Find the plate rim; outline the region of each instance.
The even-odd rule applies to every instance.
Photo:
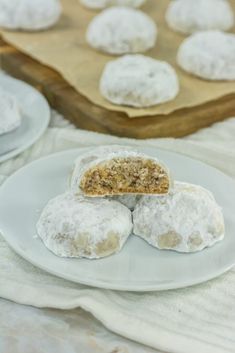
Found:
[[[156,284],[150,285],[144,284],[144,287],[136,285],[133,287],[126,284],[122,285],[122,284],[107,283],[106,281],[98,280],[91,282],[84,280],[77,280],[74,276],[70,276],[67,272],[65,275],[61,275],[60,273],[55,270],[49,270],[40,263],[35,262],[19,249],[6,240],[1,229],[0,233],[9,246],[19,255],[25,260],[36,267],[44,271],[49,274],[53,275],[63,280],[70,281],[74,283],[85,285],[94,288],[99,288],[109,290],[123,291],[134,292],[149,292],[170,290],[186,288],[187,287],[192,287],[209,281],[215,279],[220,276],[224,274],[234,267],[235,262],[227,265],[221,268],[221,270],[216,272],[216,276],[212,274],[207,276],[203,276],[200,280],[196,281],[185,281],[181,284],[166,284]]]
[[[23,86],[31,90],[40,97],[47,111],[41,120],[43,120],[40,128],[35,135],[34,138],[23,144],[19,147],[12,150],[0,156],[0,163],[2,163],[18,155],[26,150],[34,144],[43,134],[46,130],[49,124],[51,116],[51,110],[49,104],[47,100],[41,92],[40,92],[34,87],[24,81],[18,79],[14,77],[10,76],[3,72],[0,72],[0,77],[1,79],[1,75],[5,79],[10,81],[14,81],[15,84]],[[30,118],[30,116],[27,117]]]
[[[169,290],[177,289],[194,286],[216,278],[230,270],[235,264],[235,254],[233,260],[221,266],[220,269],[215,272],[214,271],[195,280],[191,279],[182,281],[182,279],[180,284],[174,281],[163,284],[165,283],[146,284],[142,285],[128,286],[128,284],[123,284],[107,283],[106,281],[99,279],[95,281],[92,278],[92,282],[78,279],[68,273],[62,274],[53,269],[49,269],[41,263],[35,261],[10,240],[6,239],[4,232],[4,227],[0,222],[0,233],[9,246],[19,255],[24,259],[35,266],[44,271],[62,279],[85,285],[91,287],[114,290],[138,292],[145,292]],[[91,146],[89,147],[80,147],[61,151],[41,157],[21,167],[7,178],[0,187],[0,198],[4,188],[18,173],[27,168],[31,168],[33,165],[49,159],[63,155],[89,150],[97,146]],[[188,156],[183,153],[176,152],[161,148],[149,146],[139,146],[139,148],[166,152],[171,154],[180,155],[187,159],[195,161],[200,164],[214,169],[235,184],[234,179],[219,169],[195,158]]]

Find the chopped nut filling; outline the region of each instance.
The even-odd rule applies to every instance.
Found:
[[[164,194],[168,192],[170,185],[169,177],[163,167],[152,160],[137,157],[135,158],[117,158],[101,163],[90,169],[85,173],[80,183],[80,187],[86,195],[107,195],[127,193],[152,194]]]

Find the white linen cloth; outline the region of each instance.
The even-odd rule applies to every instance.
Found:
[[[122,342],[122,348],[107,349],[105,353],[143,352],[149,353],[158,350],[175,353],[231,353],[235,351],[235,271],[233,270],[215,280],[189,288],[162,292],[140,293],[114,291],[93,288],[77,284],[60,279],[36,268],[15,254],[0,236],[0,297],[24,304],[42,308],[73,309],[61,312],[49,309],[43,309],[51,312],[55,331],[56,321],[60,325],[57,329],[56,333],[64,348],[61,352],[76,352],[83,353],[83,347],[74,346],[77,338],[75,332],[69,333],[67,324],[77,327],[76,318],[81,309],[74,309],[79,307],[89,312],[107,328],[113,332],[146,346],[137,345],[133,342],[126,348],[127,341],[112,335],[113,339]],[[235,178],[235,117],[202,131],[183,139],[154,139],[142,140],[121,139],[117,137],[79,130],[71,128],[62,121],[59,127],[50,127],[41,139],[32,147],[17,157],[0,165],[1,180],[32,160],[54,152],[71,148],[117,143],[144,146],[154,146],[187,154],[215,166],[229,175]],[[9,310],[9,302],[1,301],[0,315],[11,320],[15,314],[14,309]],[[50,322],[45,322],[45,335],[40,339],[42,345],[50,333]],[[0,319],[0,331],[6,329],[7,323]],[[98,347],[94,345],[94,352],[105,352]],[[5,345],[2,350],[0,345],[0,353],[5,352]],[[23,351],[27,353],[26,347],[30,351],[30,347],[25,346]],[[21,309],[17,307],[16,312],[20,313]],[[60,352],[57,345],[56,352]],[[34,310],[31,315],[36,315]],[[30,332],[31,326],[27,328]],[[39,313],[37,317],[42,317]],[[25,336],[25,331],[21,333]],[[15,353],[14,349],[10,350]]]

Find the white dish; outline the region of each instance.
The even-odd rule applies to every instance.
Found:
[[[20,105],[22,113],[22,123],[20,127],[9,133],[0,136],[0,163],[15,156],[22,152],[29,147],[39,139],[46,129],[49,123],[50,117],[50,108],[45,98],[35,89],[29,85],[19,80],[10,77],[0,72],[0,86],[1,86],[16,97]]]
[[[192,285],[206,281],[220,275],[231,268],[235,262],[235,220],[234,216],[235,202],[235,184],[233,180],[216,169],[193,159],[175,153],[149,148],[141,148],[143,152],[158,157],[170,167],[175,178],[184,181],[202,185],[213,192],[218,203],[223,207],[226,229],[226,235],[224,240],[212,247],[197,253],[189,254],[183,254],[170,251],[160,251],[152,247],[138,237],[131,236],[120,253],[103,259],[96,260],[59,258],[50,252],[43,244],[39,238],[35,238],[36,230],[35,226],[42,209],[49,199],[66,190],[68,177],[74,159],[86,149],[80,149],[59,153],[36,161],[26,166],[7,179],[0,189],[0,229],[9,245],[20,255],[30,262],[46,271],[63,278],[88,285],[110,289],[134,291],[148,291],[178,288]]]

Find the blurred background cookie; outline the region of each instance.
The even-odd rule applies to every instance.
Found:
[[[234,14],[232,8],[227,0],[178,0],[170,2],[166,15],[166,20],[170,28],[176,31],[178,31],[186,34],[190,34],[197,31],[211,30],[215,29],[227,31],[234,26]]]
[[[100,92],[106,99],[115,104],[122,105],[126,105],[140,108],[143,107],[148,107],[169,101],[175,98],[179,91],[179,82],[175,70],[168,63],[156,60],[146,56],[140,55],[127,55],[106,64],[100,82]]]
[[[94,18],[91,22],[88,28],[86,38],[91,47],[104,52],[112,54],[122,54],[129,53],[144,52],[154,47],[157,37],[157,27],[154,21],[146,14],[138,10],[126,7],[115,7],[105,10]]]
[[[204,79],[213,80],[226,80],[230,81],[235,80],[235,34],[221,32],[219,31],[207,31],[205,32],[199,32],[194,34],[183,41],[178,51],[177,57],[177,61],[180,67],[187,72]]]
[[[5,91],[0,87],[0,135],[10,132],[14,130],[20,126],[21,122],[20,108],[18,103],[16,99],[10,94]]]
[[[59,0],[6,0],[0,0],[0,27],[15,30],[23,30],[32,31],[45,29],[54,25],[58,20],[61,14],[62,10],[61,5]]]

